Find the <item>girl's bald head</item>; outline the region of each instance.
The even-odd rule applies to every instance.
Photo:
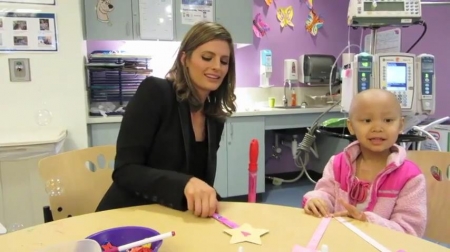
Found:
[[[369,89],[359,93],[355,95],[352,101],[350,107],[349,116],[350,120],[354,115],[366,112],[367,113],[373,112],[377,110],[381,112],[390,112],[400,117],[402,116],[402,111],[400,103],[395,95],[391,92],[381,89]]]

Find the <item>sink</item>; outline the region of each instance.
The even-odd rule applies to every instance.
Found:
[[[329,106],[313,105],[312,106],[308,106],[304,107],[300,106],[286,106],[288,107],[282,106],[276,106],[273,108],[278,109],[303,109],[320,108],[326,108]]]

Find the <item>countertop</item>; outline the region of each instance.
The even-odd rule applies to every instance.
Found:
[[[281,108],[267,108],[249,109],[245,109],[239,110],[231,116],[234,117],[257,116],[271,116],[284,115],[307,114],[315,114],[313,113],[319,114],[324,112],[329,108],[325,107],[322,108],[291,108],[287,109]],[[122,120],[122,116],[109,116],[105,117],[88,117],[87,123],[90,124],[113,123],[120,123]],[[339,106],[338,106],[330,110],[330,112],[339,112],[341,111]]]

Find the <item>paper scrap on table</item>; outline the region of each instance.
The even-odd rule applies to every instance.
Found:
[[[292,21],[294,13],[293,7],[291,6],[287,6],[289,7],[281,7],[277,8],[277,19],[279,20],[280,24],[280,26],[284,28],[284,27],[289,26],[294,27],[294,25]]]
[[[248,242],[260,245],[262,244],[261,237],[262,236],[269,232],[269,231],[270,230],[253,228],[251,225],[247,224],[243,224],[237,228],[224,230],[227,234],[231,235],[230,243],[233,244],[244,242]]]

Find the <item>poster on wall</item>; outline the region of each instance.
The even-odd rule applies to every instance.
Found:
[[[26,4],[30,4],[47,5],[55,5],[55,0],[0,0],[0,3],[13,3]]]
[[[213,0],[182,0],[181,9],[181,20],[182,24],[193,25],[198,22],[203,21],[209,21],[214,22],[214,11]]]
[[[55,14],[51,13],[30,13],[0,12],[0,51],[57,51],[57,40],[56,31]]]
[[[396,53],[401,52],[401,28],[395,28],[393,29],[377,32],[376,36],[375,45],[375,53]],[[364,41],[364,51],[369,53],[372,45],[372,34],[366,34]]]

